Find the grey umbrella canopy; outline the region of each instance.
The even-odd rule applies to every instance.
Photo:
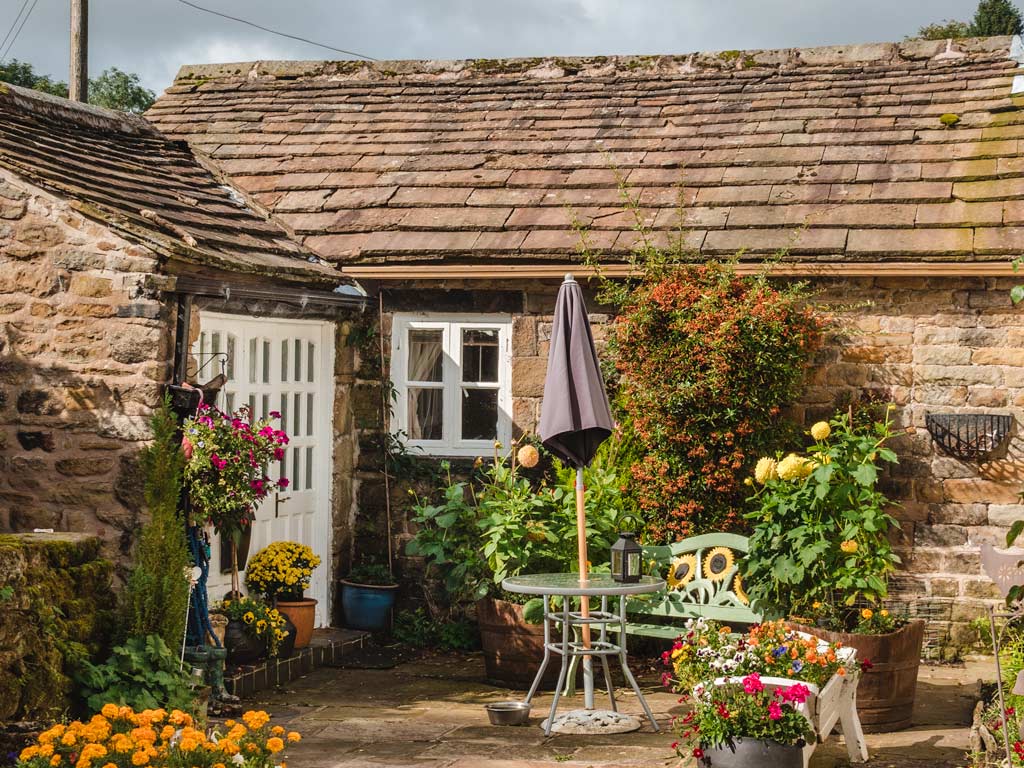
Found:
[[[583,468],[590,464],[600,445],[612,433],[613,423],[581,289],[571,275],[566,275],[556,300],[539,431],[543,443],[551,452],[576,469],[575,491],[579,574],[582,584],[588,580],[588,562]],[[583,657],[585,709],[592,710],[594,706],[594,692],[592,656]],[[590,626],[584,622],[582,630],[584,648],[591,648]],[[589,599],[584,596],[581,600],[581,615],[585,620],[589,615]]]
[[[591,462],[599,446],[612,433],[613,423],[581,288],[571,275],[567,275],[558,293],[555,308],[539,430],[540,437],[546,448],[574,468],[586,467]]]

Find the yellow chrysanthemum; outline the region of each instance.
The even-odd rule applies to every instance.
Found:
[[[670,565],[667,580],[670,589],[675,590],[682,588],[695,578],[697,569],[697,561],[695,555],[691,554],[686,554],[675,558]]]
[[[292,731],[287,733],[287,741],[292,742],[298,743],[297,742],[301,741],[301,736],[297,731]]]
[[[112,703],[107,703],[102,706],[100,713],[106,718],[112,719],[117,717],[118,713],[118,706]]]
[[[890,613],[887,609],[883,609],[879,612],[881,617],[886,618],[890,615]]]
[[[858,548],[858,544],[856,540],[851,539],[844,541],[840,544],[840,549],[845,553],[851,554],[857,552]]]
[[[760,458],[755,466],[754,477],[757,483],[763,485],[769,481],[778,478],[777,463],[774,459],[767,457]]]
[[[873,611],[869,608],[864,608],[861,612],[862,618],[866,620],[870,620],[874,615]]]
[[[743,587],[742,579],[740,574],[736,574],[733,583],[733,592],[739,601],[744,605],[749,605],[750,601],[748,596]]]
[[[816,422],[811,428],[810,433],[813,439],[820,442],[828,438],[831,433],[830,425],[824,421]]]
[[[778,475],[781,479],[789,481],[793,480],[797,480],[808,476],[813,469],[811,462],[805,458],[791,453],[784,458],[778,463],[777,468]]]
[[[272,737],[267,740],[266,747],[272,754],[276,754],[284,749],[284,743],[282,739],[278,737]]]
[[[724,580],[734,564],[734,556],[731,550],[725,547],[715,547],[706,554],[703,564],[703,573],[704,577],[714,582],[719,582]]]

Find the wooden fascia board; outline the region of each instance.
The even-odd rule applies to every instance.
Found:
[[[775,263],[741,262],[734,265],[737,273],[743,275],[759,274],[765,271],[774,276],[806,278],[819,277],[874,277],[897,278],[941,277],[1014,277],[1013,261],[957,262],[919,262],[849,262],[845,263],[779,262]],[[392,265],[343,266],[340,271],[345,275],[357,280],[391,281],[547,279],[559,279],[569,272],[579,276],[593,276],[598,272],[594,267],[568,264],[450,265],[425,265],[398,264]],[[601,273],[608,277],[626,277],[636,273],[628,264],[602,266]]]

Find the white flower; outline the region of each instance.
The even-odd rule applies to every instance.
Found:
[[[244,767],[245,761],[244,756],[240,753],[237,753],[232,756],[232,762],[236,765],[243,765]]]

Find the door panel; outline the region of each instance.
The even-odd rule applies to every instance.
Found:
[[[288,488],[268,496],[256,511],[250,548],[250,556],[273,541],[289,540],[308,544],[321,559],[321,566],[315,570],[307,596],[317,599],[317,626],[325,625],[330,615],[331,520],[330,503],[333,384],[333,324],[323,322],[251,319],[246,317],[202,312],[201,332],[193,350],[200,366],[206,366],[199,378],[206,380],[223,371],[228,379],[215,405],[228,412],[248,404],[254,419],[266,418],[271,412],[280,412],[280,421],[273,424],[290,436],[283,461],[269,473],[276,479],[289,478]],[[219,600],[230,588],[230,574],[221,574],[219,541],[214,543],[211,556],[211,572],[208,585],[211,600]]]

